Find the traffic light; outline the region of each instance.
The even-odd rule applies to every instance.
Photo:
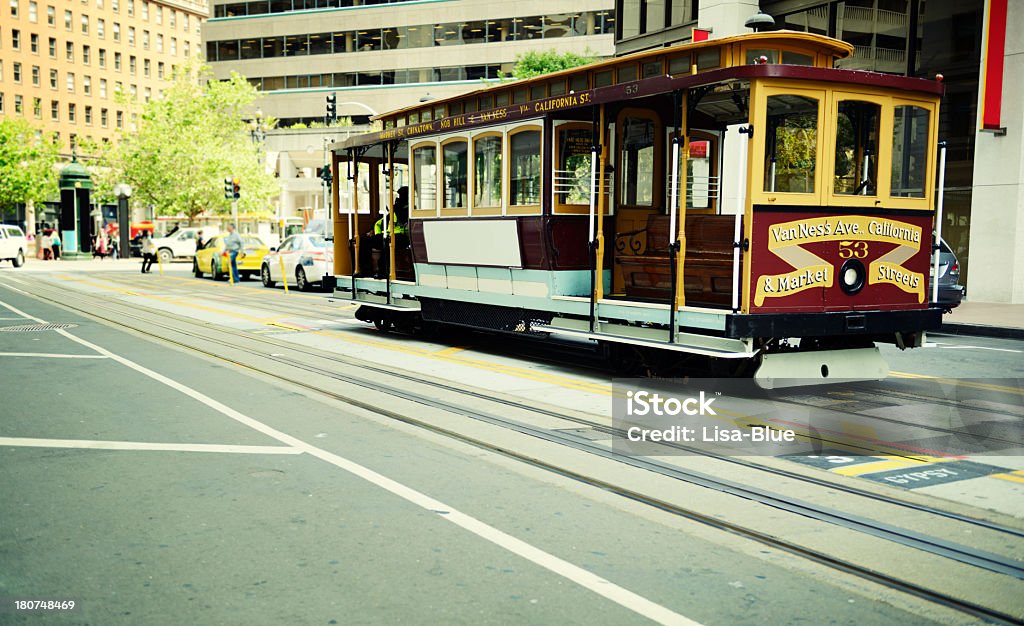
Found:
[[[224,178],[224,196],[226,199],[230,199],[234,197],[233,194],[232,178]]]
[[[320,177],[323,181],[326,186],[330,186],[332,182],[332,174],[330,169],[327,165],[321,168],[321,173]]]
[[[327,123],[331,123],[337,120],[337,96],[335,92],[326,97],[327,103]]]
[[[232,187],[232,198],[236,199],[240,198],[240,178],[236,176],[231,179]]]

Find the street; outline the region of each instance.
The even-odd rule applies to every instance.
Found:
[[[882,350],[893,372],[888,380],[844,390],[817,389],[790,393],[775,401],[788,407],[825,407],[865,428],[874,417],[914,425],[914,441],[929,441],[928,455],[889,450],[749,458],[665,452],[648,460],[614,454],[611,402],[614,375],[579,346],[507,345],[493,338],[457,333],[432,339],[381,333],[353,318],[354,307],[332,296],[193,278],[181,262],[144,277],[130,260],[82,271],[71,263],[0,270],[0,357],[3,367],[0,481],[0,596],[6,599],[74,600],[74,609],[0,611],[0,623],[644,623],[964,623],[978,619],[1024,620],[1023,340],[933,335],[922,350]],[[978,450],[950,449],[966,433],[981,438]],[[736,401],[729,409],[753,416],[759,403]],[[965,421],[950,427],[948,408]]]

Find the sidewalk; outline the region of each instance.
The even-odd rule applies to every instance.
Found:
[[[34,258],[27,258],[24,266],[16,269],[5,263],[0,268],[6,269],[11,268],[14,272],[23,273],[83,272],[87,273],[106,272],[141,272],[142,258],[136,257],[129,259],[92,259],[77,261],[62,260],[56,261],[45,261]],[[191,273],[192,267],[191,260],[177,260],[169,264],[165,264],[163,268],[165,272],[180,273]],[[158,263],[154,262],[153,267],[153,273],[159,273]]]
[[[951,334],[981,336],[1003,338],[1024,339],[1024,304],[1008,304],[965,301],[950,313],[943,316],[942,332]]]

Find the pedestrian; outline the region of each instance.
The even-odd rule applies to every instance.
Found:
[[[53,230],[51,237],[51,244],[53,259],[56,260],[60,260],[61,256],[61,249],[62,243],[57,230]]]
[[[226,249],[229,253],[229,257],[232,281],[237,285],[240,281],[237,265],[237,259],[242,247],[242,242],[241,238],[235,230],[234,224],[228,224],[227,227],[228,234],[224,237],[224,244]]]
[[[109,246],[109,250],[111,258],[115,260],[119,258],[119,248],[118,239],[115,233],[111,233]]]
[[[204,249],[205,245],[203,235],[203,230],[198,230],[196,237],[196,250],[198,251]]]
[[[151,271],[151,267],[156,258],[157,249],[148,231],[143,231],[142,236],[142,244],[141,248],[143,256],[143,260],[141,273],[148,273]]]
[[[40,258],[43,260],[48,260],[51,258],[52,248],[52,237],[44,230],[39,245]]]

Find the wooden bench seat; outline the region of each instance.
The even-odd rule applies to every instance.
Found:
[[[727,215],[692,215],[685,218],[686,247],[683,282],[686,304],[698,306],[727,307],[731,304],[732,290],[733,239],[734,217]],[[616,248],[627,252],[618,254],[615,259],[621,269],[625,282],[626,297],[667,301],[672,296],[671,273],[668,239],[670,220],[668,215],[654,214],[649,217],[644,232],[646,236],[646,247],[640,254],[630,255],[631,246],[627,244]],[[626,236],[638,234],[629,232]]]

